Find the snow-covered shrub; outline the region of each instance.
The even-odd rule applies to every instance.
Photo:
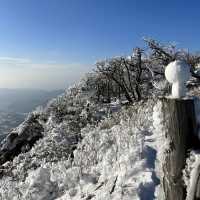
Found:
[[[73,166],[79,169],[80,177],[80,181],[76,188],[81,183],[81,192],[76,194],[76,196],[71,196],[72,199],[79,199],[85,195],[85,197],[92,195],[94,199],[121,199],[122,197],[126,198],[139,199],[139,195],[144,191],[139,192],[140,184],[144,185],[149,182],[150,186],[154,184],[151,178],[152,172],[145,171],[146,162],[143,156],[143,151],[145,139],[145,134],[149,135],[152,127],[149,126],[151,120],[151,116],[145,113],[152,113],[152,106],[153,102],[149,102],[147,103],[143,102],[143,109],[138,107],[138,110],[134,108],[124,109],[118,116],[120,122],[106,128],[100,124],[98,128],[90,129],[89,128],[82,130],[82,134],[84,137],[82,141],[78,146],[74,153],[74,161]],[[142,130],[141,125],[142,123],[146,130]],[[144,176],[149,177],[145,181]],[[65,193],[66,197],[71,194]],[[92,176],[93,181],[89,181]]]
[[[26,180],[25,184],[29,185],[28,186],[28,187],[22,199],[31,200],[54,200],[57,195],[57,184],[51,181],[50,178],[50,171],[49,173],[48,169],[43,168],[40,168],[35,171],[29,174],[29,175]]]
[[[2,177],[0,183],[1,181],[0,194],[0,200],[17,200],[22,199],[23,194],[20,190],[19,182],[15,181],[13,178],[9,177]]]

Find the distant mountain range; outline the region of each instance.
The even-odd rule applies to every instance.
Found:
[[[51,91],[32,89],[12,89],[0,88],[0,111],[8,112],[21,113],[26,113],[32,111],[36,107],[40,105],[43,105],[49,101],[47,100],[49,100],[57,96],[62,93],[63,93],[64,90],[55,90]]]
[[[23,122],[28,113],[35,109],[37,106],[44,105],[50,100],[55,97],[64,92],[64,90],[57,90],[49,91],[33,89],[4,89],[0,88],[0,142],[11,130],[11,129],[16,127],[22,122]]]

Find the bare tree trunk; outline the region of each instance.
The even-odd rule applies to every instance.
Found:
[[[100,99],[100,94],[101,96],[100,88],[99,84],[97,84],[97,100],[99,103]]]
[[[186,189],[183,182],[182,177],[182,170],[184,169],[186,162],[187,151],[193,144],[196,128],[195,114],[194,105],[194,100],[192,99],[182,100],[184,99],[171,99],[161,98],[162,106],[162,111],[164,115],[164,122],[165,138],[169,141],[169,145],[168,149],[164,152],[164,159],[162,165],[163,174],[164,174],[163,178],[161,181],[161,186],[163,193],[164,191],[165,200],[184,200],[186,197]]]
[[[138,61],[137,62],[137,68],[136,81],[136,85],[135,87],[137,95],[137,100],[140,101],[142,97],[141,96],[141,90],[140,86],[141,82],[142,70],[142,58],[141,60],[142,56],[142,50],[140,48],[136,48],[135,50],[137,57]]]
[[[106,85],[107,89],[107,102],[110,103],[111,102],[111,98],[110,91],[111,93],[110,89],[113,87],[110,87],[111,82],[110,84],[108,80],[106,84],[107,86]]]
[[[118,85],[117,87],[118,91],[118,98],[121,99],[121,89]]]

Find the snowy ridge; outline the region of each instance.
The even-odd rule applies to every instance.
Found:
[[[115,114],[110,115],[110,112],[119,110],[119,106],[117,102],[109,105],[101,105],[93,104],[86,90],[81,89],[84,85],[72,88],[64,94],[51,101],[45,109],[35,112],[40,115],[39,120],[44,129],[43,138],[37,141],[30,151],[20,154],[11,161],[4,164],[5,172],[0,182],[1,186],[0,191],[0,199],[13,200],[34,200],[38,199],[45,200],[49,199],[66,200],[82,200],[86,199],[99,200],[115,200],[119,199],[134,200],[144,199],[149,200],[154,199],[155,188],[159,181],[155,174],[155,157],[156,152],[149,144],[154,144],[154,140],[149,137],[153,134],[153,121],[152,116],[154,100],[142,101],[126,108],[123,108]],[[92,123],[102,115],[104,116],[104,120],[97,125]],[[90,101],[90,107],[86,110],[88,103]]]
[[[0,200],[123,200],[160,200],[165,199],[160,187],[160,183],[163,177],[162,168],[162,163],[165,158],[164,155],[169,146],[168,140],[165,135],[162,107],[161,101],[149,98],[148,100],[137,102],[130,106],[122,106],[119,101],[99,104],[93,101],[93,91],[86,87],[85,82],[83,81],[72,87],[63,94],[49,102],[46,108],[34,111],[32,115],[38,115],[37,119],[43,129],[42,136],[28,151],[22,152],[13,159],[7,162],[2,165],[3,170],[0,181]],[[185,172],[186,185],[192,185],[188,177],[195,176],[190,174],[190,168]],[[189,167],[193,166],[194,162],[190,162]],[[188,188],[188,194],[192,190]],[[31,125],[32,121],[26,124]]]

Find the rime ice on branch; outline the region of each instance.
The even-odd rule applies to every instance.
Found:
[[[166,79],[172,84],[172,98],[180,98],[185,96],[186,94],[186,83],[189,79],[190,75],[190,69],[189,65],[185,62],[180,60],[175,60],[177,61],[172,62],[166,67],[165,74]]]

